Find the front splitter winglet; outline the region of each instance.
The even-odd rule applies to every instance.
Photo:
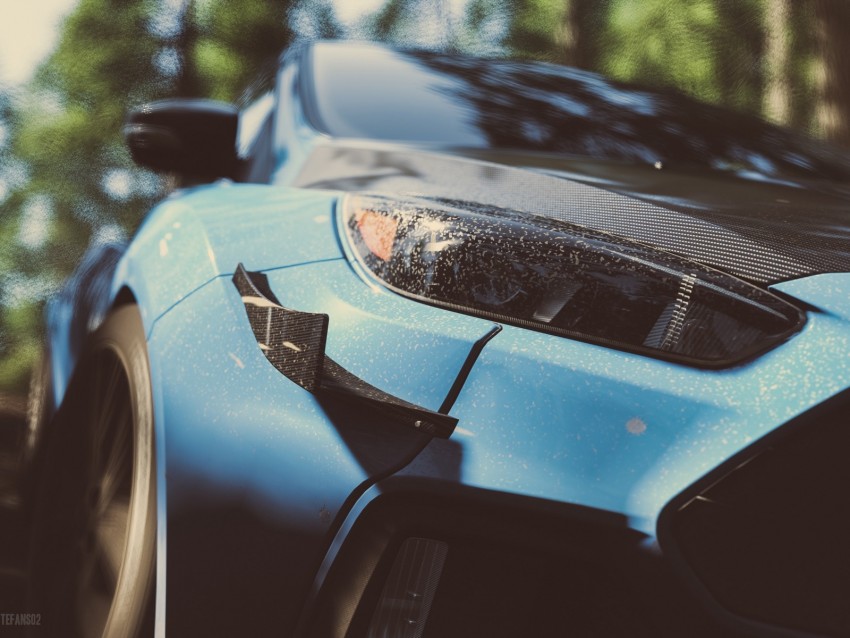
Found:
[[[283,307],[268,287],[265,276],[260,273],[249,273],[240,262],[234,273],[233,282],[242,299],[252,329],[260,349],[273,366],[292,381],[317,396],[334,397],[367,405],[425,434],[442,438],[450,437],[459,420],[454,417],[413,404],[379,389],[348,371],[325,354],[329,317],[325,314],[303,312]]]

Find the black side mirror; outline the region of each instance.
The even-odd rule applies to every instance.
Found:
[[[232,176],[237,166],[237,154],[236,145],[239,111],[232,105],[209,100],[193,99],[175,99],[152,102],[135,109],[128,114],[123,131],[124,137],[134,161],[143,166],[159,171],[176,172],[182,176],[198,179],[209,179]]]

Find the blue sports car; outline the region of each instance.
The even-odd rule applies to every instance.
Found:
[[[297,45],[250,87],[243,108],[195,99],[151,103],[128,114],[123,135],[138,164],[177,175],[181,186],[152,210],[130,244],[95,246],[48,309],[48,358],[29,427],[34,508],[31,607],[42,615],[38,636],[288,636],[330,638],[406,638],[598,636],[850,636],[850,462],[850,160],[844,152],[763,122],[670,92],[614,82],[593,73],[543,63],[485,59],[343,41]]]

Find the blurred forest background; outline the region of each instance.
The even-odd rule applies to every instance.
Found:
[[[169,96],[202,96],[236,103],[254,74],[295,40],[307,38],[351,38],[387,41],[417,47],[546,60],[600,72],[615,79],[674,88],[699,100],[730,107],[850,148],[850,2],[820,0],[389,0],[351,18],[354,0],[82,0],[62,24],[60,41],[29,84],[16,92],[0,87],[0,395],[23,397],[41,348],[43,307],[92,242],[128,239],[150,206],[165,192],[163,178],[133,167],[119,134],[126,109],[146,101]]]

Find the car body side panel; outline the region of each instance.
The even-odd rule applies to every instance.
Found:
[[[158,625],[171,635],[285,635],[307,574],[322,552],[323,539],[343,501],[367,477],[334,434],[314,399],[277,372],[262,356],[239,308],[239,298],[227,278],[216,278],[158,321],[149,343],[157,418],[158,466],[160,470],[159,513]],[[248,601],[249,607],[232,608],[233,600]]]
[[[166,509],[172,486],[197,506],[185,516],[178,497],[173,523],[179,536],[182,522],[189,525],[186,543],[203,549],[200,561],[192,562],[190,553],[183,563],[192,572],[203,573],[205,564],[212,578],[200,580],[212,593],[193,599],[194,603],[214,600],[215,582],[241,583],[227,567],[239,570],[240,547],[261,558],[260,574],[273,564],[281,566],[283,578],[293,566],[271,561],[268,555],[257,553],[260,546],[302,548],[289,560],[311,562],[310,539],[320,539],[333,517],[334,498],[326,496],[310,498],[310,525],[301,520],[299,530],[278,527],[274,512],[263,514],[263,507],[243,503],[240,494],[253,504],[263,500],[252,487],[223,488],[228,478],[211,487],[203,481],[195,481],[185,462],[170,463],[168,458],[188,458],[179,454],[168,457],[166,449],[182,449],[168,439],[171,432],[178,442],[188,431],[173,425],[182,421],[187,408],[200,415],[196,382],[205,375],[184,373],[192,365],[204,366],[210,338],[189,325],[187,329],[201,341],[194,362],[159,346],[165,341],[171,344],[191,344],[184,331],[174,328],[186,314],[172,312],[186,299],[206,288],[206,295],[217,286],[234,295],[228,276],[241,260],[250,269],[283,267],[316,260],[341,258],[331,218],[337,196],[320,192],[218,183],[175,194],[153,209],[120,261],[114,250],[92,249],[64,291],[47,308],[56,406],[62,401],[87,334],[91,333],[124,290],[137,302],[149,340],[156,414],[159,498],[159,579],[166,578]],[[239,331],[256,348],[241,307],[228,306],[223,310],[210,303],[194,316],[206,314],[213,335],[238,311]],[[346,464],[334,462],[345,477],[344,486],[314,475],[316,485],[324,482],[340,501],[369,475],[353,464],[346,475]],[[215,635],[224,621],[214,613],[202,614],[191,604],[174,622],[185,628],[209,627],[208,635]],[[218,527],[240,546],[216,551],[214,541],[202,542],[208,530],[203,526]],[[234,428],[233,405],[218,404],[229,434]],[[394,447],[384,465],[408,455],[409,440]],[[301,460],[318,469],[328,461],[302,452]],[[275,382],[287,381],[261,358],[261,363]],[[165,610],[165,581],[157,588],[158,608]],[[279,589],[256,587],[257,600]],[[153,338],[155,324],[167,315],[169,319]],[[305,473],[283,466],[289,476],[310,476]],[[268,619],[259,613],[256,626],[260,630]],[[237,458],[254,460],[250,452],[241,451]],[[225,613],[229,599],[223,597],[218,607]],[[220,569],[216,568],[216,561],[234,557]],[[266,465],[279,458],[268,454],[263,457]],[[206,495],[210,503],[227,503],[216,508],[197,495]],[[267,601],[269,610],[280,610],[275,601]],[[288,577],[281,586],[302,581]],[[226,365],[238,367],[226,353]],[[295,536],[279,543],[279,534]],[[160,614],[159,625],[163,631],[166,617]],[[172,361],[184,370],[167,369]],[[178,566],[171,577],[179,579],[181,572]],[[250,625],[243,622],[231,635]],[[228,395],[222,391],[216,395],[220,401]],[[177,585],[171,592],[188,591]],[[222,453],[235,451],[231,443]],[[223,476],[228,469],[216,466]],[[213,454],[209,460],[221,464]],[[225,520],[233,524],[228,532]]]
[[[240,297],[228,276],[220,276],[194,292],[156,321],[149,342],[156,410],[159,478],[159,624],[170,635],[289,635],[347,501],[378,477],[399,468],[422,448],[428,439],[417,431],[359,408],[318,399],[277,371],[264,357],[251,330]],[[347,297],[334,294],[358,281],[344,260],[270,270],[273,289],[283,303],[308,311],[319,305],[333,312],[327,354],[357,374],[372,367],[379,373],[366,380],[406,399],[437,409],[473,343],[491,327],[488,322],[417,305],[407,313],[405,300],[360,284]],[[248,601],[249,612],[233,613],[232,600]]]
[[[791,419],[850,386],[850,321],[827,312],[812,312],[803,331],[778,349],[744,365],[721,371],[703,371],[507,326],[482,354],[452,412],[461,421],[450,443],[434,440],[402,474],[444,479],[446,454],[463,459],[455,471],[466,485],[574,503],[625,514],[635,529],[653,535],[658,514],[672,497],[722,462]],[[813,302],[823,285],[841,300],[850,295],[850,275],[840,275],[810,282]],[[793,288],[803,298],[806,282],[802,280]]]
[[[631,528],[654,538],[657,516],[666,503],[681,490],[765,434],[850,385],[850,327],[847,320],[829,312],[812,312],[805,329],[782,347],[747,364],[721,372],[699,370],[508,326],[486,346],[451,414],[461,419],[451,440],[434,439],[397,476],[576,505],[621,516]],[[270,288],[285,306],[330,315],[328,354],[373,384],[431,408],[436,406],[468,344],[490,327],[490,322],[413,303],[384,290],[371,288],[345,261],[335,260],[266,271]],[[322,537],[294,539],[314,549],[313,562],[300,568],[306,577],[322,563],[320,556],[339,544],[331,538],[355,501],[341,498],[358,474],[378,476],[368,462],[375,449],[348,430],[354,412],[336,413],[320,405],[314,414],[311,395],[273,374],[266,382],[285,407],[279,414],[303,413],[313,436],[334,439],[329,426],[337,433],[345,464],[326,461],[321,483],[340,485],[336,501],[305,489],[296,490],[316,507],[321,499],[336,519]],[[197,511],[198,498],[180,495],[190,482],[180,472],[171,470],[169,484],[169,557],[195,555],[198,565],[212,555],[211,548],[198,547],[181,528],[182,517],[208,519]],[[190,465],[214,476],[230,463],[242,465],[246,453],[222,442],[222,459],[233,453],[234,461],[191,461],[189,450],[199,448],[207,426],[167,423],[168,467]],[[239,495],[263,494],[285,513],[281,521],[309,519],[310,507],[300,513],[297,495],[275,489],[274,482],[286,483],[280,470],[267,488],[253,487]],[[226,343],[255,379],[263,361],[243,324],[239,342]],[[301,447],[302,427],[265,411],[278,428],[262,426],[287,448]],[[173,316],[184,314],[221,279],[195,294],[159,322],[156,332]],[[825,279],[812,278],[808,289],[804,280],[797,283],[797,294],[810,304]],[[216,427],[241,441],[241,427],[222,414]],[[850,276],[829,277],[832,293],[850,294]],[[236,414],[249,413],[232,394],[222,394],[221,413],[236,406]],[[218,363],[206,373],[214,386],[227,375]],[[182,443],[173,434],[175,427],[190,433]],[[199,310],[198,324],[209,324],[208,312]],[[207,343],[200,349],[225,362],[224,352],[206,351]],[[169,562],[168,578],[184,569]],[[226,486],[243,483],[244,475],[224,481]],[[222,381],[232,393],[233,378]],[[169,378],[186,376],[172,369]],[[182,587],[193,586],[188,574]],[[226,551],[245,556],[230,545]],[[199,418],[191,409],[186,419]],[[243,540],[253,532],[240,530]],[[169,580],[169,593],[178,581]],[[344,466],[355,468],[346,476]]]

